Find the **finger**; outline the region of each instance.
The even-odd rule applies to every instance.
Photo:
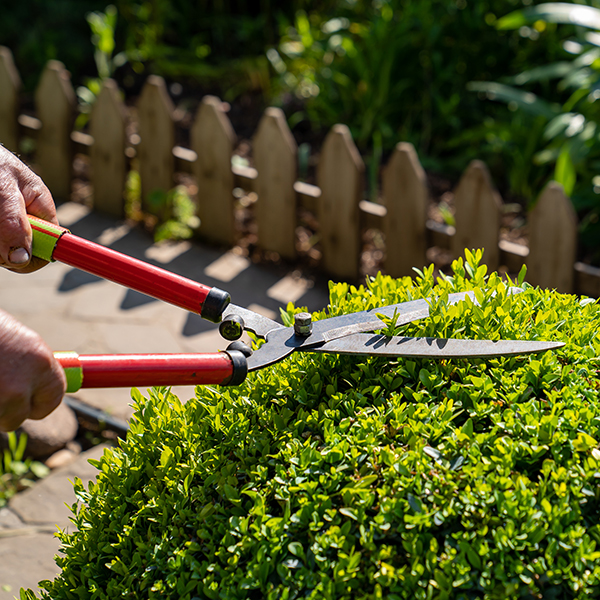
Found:
[[[48,262],[34,256],[30,261],[25,267],[8,267],[10,266],[0,264],[0,266],[4,266],[6,269],[16,273],[23,274],[31,273],[35,271],[48,264]]]
[[[31,228],[27,219],[27,213],[51,222],[58,224],[55,206],[50,192],[39,176],[32,171],[13,154],[0,146],[0,264],[11,270],[22,273],[33,272],[47,263],[37,258],[31,259],[31,243],[32,239]]]
[[[13,187],[9,188],[4,187],[1,192],[0,203],[0,239],[0,259],[9,267],[22,268],[27,266],[31,260],[32,232],[27,216],[24,199],[19,190]]]
[[[31,404],[31,400],[29,390],[15,390],[6,394],[8,400],[1,405],[0,412],[0,431],[14,431],[29,417]]]
[[[40,177],[29,170],[22,175],[20,183],[20,187],[23,197],[27,213],[42,219],[48,221],[58,224],[55,205],[53,198],[49,190]]]
[[[44,371],[44,374],[36,384],[33,394],[28,418],[36,420],[42,419],[56,409],[63,399],[66,389],[66,378],[63,369],[53,357],[50,367]]]

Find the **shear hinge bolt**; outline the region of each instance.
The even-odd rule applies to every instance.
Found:
[[[223,319],[219,326],[219,331],[222,337],[230,341],[239,339],[243,333],[245,325],[243,319],[237,315],[229,315]]]
[[[296,335],[303,336],[309,336],[312,332],[312,318],[311,314],[306,312],[295,314],[294,319],[294,330]]]

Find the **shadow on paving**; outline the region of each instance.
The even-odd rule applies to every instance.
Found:
[[[189,247],[170,260],[160,261],[147,257],[148,249],[156,247],[150,235],[138,226],[127,231],[108,246],[114,250],[211,287],[217,287],[230,293],[232,302],[243,306],[258,305],[276,316],[276,320],[280,322],[279,309],[284,308],[289,300],[294,300],[295,305],[305,307],[310,311],[322,310],[328,303],[327,280],[324,276],[312,273],[303,275],[308,285],[296,298],[271,297],[268,291],[294,270],[294,264],[256,264],[250,263],[229,281],[224,282],[205,273],[208,267],[228,253],[228,249],[213,247],[194,240]],[[91,241],[98,240],[106,231],[122,226],[124,222],[92,211],[70,224],[69,229],[73,234]],[[74,268],[65,275],[57,291],[66,292],[101,281],[102,279]],[[215,325],[204,320],[190,312],[180,334],[189,337],[213,330]],[[151,297],[133,290],[127,290],[119,308],[126,311],[155,302]]]

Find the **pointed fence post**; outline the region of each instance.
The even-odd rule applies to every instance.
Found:
[[[197,213],[200,219],[200,235],[211,242],[231,246],[234,242],[234,212],[233,201],[234,177],[231,167],[231,161],[236,137],[232,126],[224,110],[220,98],[205,95],[198,110],[191,132],[191,149],[196,152],[197,158],[193,168],[198,188],[197,203]]]
[[[318,207],[319,230],[323,254],[323,268],[336,278],[354,280],[358,279],[361,244],[359,218],[359,203],[362,197],[363,185],[364,164],[353,141],[348,126],[339,124],[334,126],[325,139],[322,150],[317,171],[317,179],[321,192]]]
[[[142,194],[142,204],[144,209],[153,214],[161,213],[162,206],[156,206],[151,204],[150,195],[154,192],[160,190],[166,192],[173,187],[174,162],[173,149],[175,142],[175,137],[173,116],[174,108],[171,100],[168,94],[164,80],[160,76],[150,75],[144,86],[137,106],[138,112],[140,143],[138,149],[139,164]]]
[[[527,258],[527,281],[536,286],[555,289],[560,292],[567,293],[573,292],[574,278],[574,264],[576,259],[577,239],[577,217],[570,200],[565,194],[561,185],[555,182],[551,182],[546,185],[528,218],[529,240],[529,254]]]
[[[425,173],[419,161],[413,145],[409,143],[398,143],[388,163],[384,169],[382,178],[384,203],[387,211],[383,226],[385,236],[386,252],[385,268],[387,274],[396,277],[413,275],[412,267],[421,267],[426,259],[426,226],[428,193]]]
[[[127,161],[124,151],[126,142],[125,121],[125,108],[119,94],[117,83],[108,78],[104,83],[101,91],[93,107],[90,122],[90,131],[94,141],[91,151],[92,181],[94,209],[119,218],[124,215],[124,195]]]
[[[47,64],[35,93],[35,101],[38,118],[43,122],[37,141],[36,162],[39,166],[40,175],[56,199],[67,199],[71,192],[73,154],[71,137],[76,101],[69,73],[59,61],[51,60]]]
[[[456,231],[452,241],[452,251],[456,257],[463,255],[465,249],[484,249],[483,262],[492,270],[498,269],[499,261],[499,251],[498,240],[500,225],[500,217],[502,202],[498,192],[494,189],[489,172],[485,164],[478,160],[473,160],[470,164],[461,179],[455,192],[455,227]]]
[[[19,93],[21,86],[21,81],[17,70],[14,64],[12,53],[7,47],[0,46],[0,142],[10,150],[16,152],[18,149],[18,127]]]
[[[257,208],[258,243],[261,248],[276,252],[283,258],[293,260],[296,255],[295,241],[296,219],[296,193],[294,188],[297,172],[297,146],[287,124],[283,110],[272,107],[267,109],[261,120],[253,142],[254,152],[254,159],[258,172],[256,191],[258,195]]]

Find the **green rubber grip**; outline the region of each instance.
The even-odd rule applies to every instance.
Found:
[[[67,229],[31,216],[28,216],[32,231],[32,255],[50,262],[53,261],[52,255],[60,237],[64,234],[69,232]]]
[[[73,393],[81,389],[83,382],[83,369],[79,360],[79,355],[75,352],[55,352],[54,355],[55,359],[60,363],[65,373],[67,382],[66,393]]]

